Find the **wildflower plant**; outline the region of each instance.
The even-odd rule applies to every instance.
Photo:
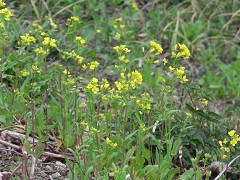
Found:
[[[237,155],[239,155],[239,149],[240,137],[238,133],[234,130],[230,130],[229,132],[228,130],[228,137],[223,140],[221,140],[219,141],[220,149],[222,153],[222,157],[220,157],[224,160],[222,161],[228,161],[230,160]]]

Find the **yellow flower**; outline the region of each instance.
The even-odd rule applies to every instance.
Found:
[[[136,70],[132,72],[131,75],[131,79],[130,77],[131,86],[133,84],[137,84],[141,85],[143,80],[141,73],[140,73]]]
[[[0,28],[4,28],[4,24],[2,23],[0,23]]]
[[[176,69],[171,66],[169,66],[169,71],[172,72]]]
[[[74,17],[67,18],[69,19],[66,21],[71,22],[80,22],[80,21],[79,17],[74,16]]]
[[[75,81],[72,79],[68,78],[67,80],[67,84],[71,86],[75,84]]]
[[[76,39],[79,43],[80,45],[84,45],[85,43],[85,41],[82,37],[78,36],[77,35]]]
[[[99,133],[100,131],[93,127],[91,127],[90,130],[91,133]]]
[[[102,79],[102,82],[101,89],[108,89],[110,85],[107,80],[108,79]]]
[[[89,126],[88,125],[85,121],[81,121],[83,122],[80,122],[80,126],[85,127]]]
[[[11,20],[10,19],[13,15],[11,11],[7,8],[2,9],[0,10],[0,14],[3,14],[4,15],[4,19],[7,21]],[[2,5],[4,5],[3,3]]]
[[[83,62],[84,58],[78,55],[76,57],[78,64],[81,64]]]
[[[85,64],[83,64],[82,67],[85,71],[87,69],[87,65]]]
[[[140,128],[141,132],[145,132],[146,130],[146,126],[145,125],[141,123],[140,126]]]
[[[40,25],[36,23],[33,23],[32,25],[34,29],[35,32],[41,32],[43,29],[44,28]],[[46,33],[45,32],[45,34],[46,34]]]
[[[177,68],[175,72],[177,77],[177,78],[181,78],[184,74],[184,72],[185,68],[183,67],[179,67],[181,68]]]
[[[134,10],[138,10],[138,7],[135,1],[132,1],[131,5]]]
[[[96,69],[99,65],[100,64],[96,61],[93,61],[89,63],[89,67],[91,71],[92,70]]]
[[[117,46],[113,47],[114,50],[119,53],[129,53],[130,51],[130,49],[126,48],[126,45],[119,45],[121,46]]]
[[[93,77],[91,81],[89,83],[86,88],[89,90],[90,90],[95,94],[97,94],[98,90],[99,92],[98,83],[98,79],[94,77]]]
[[[222,156],[222,159],[225,159],[227,157],[224,153]]]
[[[102,30],[98,29],[95,31],[99,34],[102,32],[100,31]]]
[[[115,148],[117,145],[117,143],[113,143],[107,136],[106,140],[106,144],[113,148]]]
[[[228,153],[229,151],[230,153],[230,150],[227,146],[226,148],[225,146],[224,151]]]
[[[202,99],[201,100],[203,104],[203,105],[207,106],[208,105],[208,101],[204,98]]]
[[[156,53],[154,54],[156,55],[160,55],[163,51],[162,46],[161,45],[156,43],[157,42],[151,41],[150,42],[150,52]]]
[[[52,23],[50,24],[53,29],[56,29],[57,27],[58,26],[54,23]]]
[[[32,66],[32,70],[39,74],[41,73],[41,71],[37,66],[33,65]]]
[[[154,64],[160,64],[160,62],[161,61],[158,60],[154,61]]]
[[[6,2],[5,4],[2,0],[0,0],[0,8],[2,8],[6,6]]]
[[[126,26],[121,24],[120,26],[120,30],[121,28],[123,30],[125,27]]]
[[[45,37],[42,43],[43,46],[48,46],[53,48],[56,47],[56,40],[48,37]]]
[[[20,37],[22,44],[29,46],[31,43],[35,43],[36,41],[36,39],[28,33],[26,35],[20,36]]]
[[[168,61],[165,57],[163,60],[164,65],[166,65]]]
[[[39,47],[41,48],[37,48],[33,51],[36,53],[41,55],[45,55],[49,53],[49,49],[44,50],[43,47]]]
[[[25,69],[21,71],[21,73],[22,77],[26,77],[30,75],[30,72]]]
[[[228,134],[230,137],[234,136],[234,135],[236,131],[234,130],[232,130],[228,132]]]
[[[223,146],[222,141],[218,141],[219,145],[222,147]]]
[[[80,103],[79,107],[81,108],[85,108],[87,106],[86,103],[82,102],[83,103]]]
[[[186,45],[178,43],[178,44],[175,45],[174,50],[172,53],[172,57],[177,58],[181,57],[185,59],[187,59],[191,56],[190,53],[189,49],[186,47]]]
[[[231,145],[234,146],[238,143],[237,139],[232,139],[230,142]]]
[[[120,39],[121,38],[121,34],[117,32],[115,35],[116,40],[117,39]]]
[[[129,62],[129,58],[128,60],[124,55],[120,56],[118,58],[120,62],[127,63]]]

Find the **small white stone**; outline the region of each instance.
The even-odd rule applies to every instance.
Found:
[[[61,177],[60,173],[58,172],[55,173],[50,176],[54,179]]]

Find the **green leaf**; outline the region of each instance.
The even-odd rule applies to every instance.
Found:
[[[170,180],[172,180],[175,175],[180,173],[180,170],[176,168],[172,169],[167,173],[168,180],[169,179]]]
[[[86,174],[85,175],[84,180],[88,180],[90,176],[90,175],[93,171],[94,170],[93,166],[90,166],[87,170]]]
[[[175,156],[178,152],[178,149],[182,141],[180,137],[178,137],[176,141],[175,139],[175,141],[172,148],[171,152],[171,156]]]
[[[198,115],[204,119],[205,120],[207,120],[215,123],[219,123],[221,121],[222,117],[219,115],[213,112],[208,111],[206,112],[202,111],[204,110],[195,110],[191,105],[187,104],[186,103],[187,108],[193,113]]]
[[[168,173],[172,163],[173,162],[164,160],[160,165],[160,169],[159,174],[161,178],[159,179],[165,179],[166,175],[167,177],[167,173]]]
[[[194,176],[194,171],[190,170],[186,170],[180,177],[179,180],[192,180],[193,174]]]
[[[151,153],[148,149],[144,148],[143,150],[142,148],[142,154],[145,159],[147,159],[148,162],[150,162]]]
[[[4,124],[6,123],[6,117],[2,115],[0,115],[0,122]]]
[[[25,138],[23,145],[26,150],[27,154],[31,154],[32,150],[31,152],[31,146],[28,140],[26,139]]]
[[[35,148],[34,156],[37,160],[43,153],[45,148],[45,144],[44,143],[40,143],[38,144],[37,144]]]
[[[132,149],[129,149],[125,156],[125,160],[127,160],[124,162],[128,161],[129,161],[129,160],[133,155],[134,151],[134,147],[130,148]]]

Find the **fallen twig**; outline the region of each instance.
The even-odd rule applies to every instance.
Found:
[[[30,180],[34,180],[34,175],[35,169],[36,159],[32,154],[32,164],[30,174]]]
[[[234,161],[240,157],[240,155],[239,155],[233,159],[228,165],[224,167],[221,173],[219,173],[219,175],[213,180],[218,180],[222,175],[230,166]]]
[[[59,158],[63,159],[68,158],[68,159],[73,161],[75,159],[71,156],[67,155],[57,154],[49,152],[43,152],[43,155],[50,156],[50,157]],[[21,149],[20,146],[7,142],[1,139],[0,138],[0,143],[6,146],[11,147],[17,150],[20,150]]]

